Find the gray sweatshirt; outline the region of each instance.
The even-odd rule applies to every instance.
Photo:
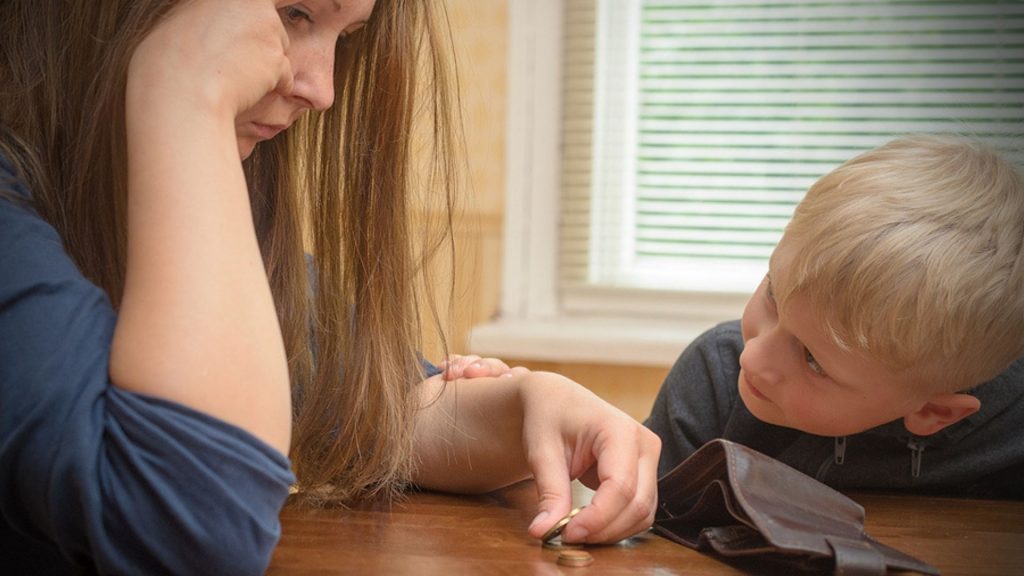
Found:
[[[665,380],[645,425],[658,434],[663,442],[658,475],[664,475],[708,440],[720,437],[739,442],[775,458],[837,489],[892,490],[991,498],[1024,498],[1024,358],[1018,359],[1000,376],[967,392],[981,400],[981,410],[929,437],[910,435],[900,419],[849,437],[822,437],[762,422],[749,413],[738,394],[739,357],[744,347],[738,320],[721,324],[704,333],[683,352]]]

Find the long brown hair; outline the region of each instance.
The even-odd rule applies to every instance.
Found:
[[[335,81],[338,100],[326,113],[309,114],[276,140],[260,144],[245,164],[256,227],[288,354],[294,393],[295,426],[291,456],[303,495],[316,500],[344,500],[393,493],[409,480],[413,468],[412,425],[417,407],[413,386],[424,376],[417,354],[425,310],[431,325],[441,330],[432,295],[417,288],[434,282],[416,282],[431,271],[428,262],[442,244],[451,241],[452,195],[458,173],[454,159],[459,140],[450,74],[450,40],[443,5],[435,0],[377,0],[372,17],[365,27],[338,44]],[[61,233],[66,249],[85,276],[105,290],[116,309],[120,303],[125,275],[127,171],[124,93],[128,63],[137,44],[176,0],[63,1],[11,0],[0,13],[0,148],[33,192],[33,206]],[[307,275],[306,251],[312,254],[315,288]],[[415,149],[416,135],[427,135],[426,150]],[[426,157],[431,164],[424,170],[416,169],[413,160]]]

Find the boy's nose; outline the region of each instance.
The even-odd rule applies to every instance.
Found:
[[[758,383],[774,385],[782,380],[782,375],[779,366],[780,351],[774,349],[771,338],[764,336],[760,336],[749,339],[746,343],[740,357],[740,364],[746,374]]]

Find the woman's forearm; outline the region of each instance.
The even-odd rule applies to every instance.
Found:
[[[575,382],[555,373],[521,371],[494,378],[484,377],[459,380],[448,384],[435,403],[423,411],[418,422],[416,437],[421,466],[416,481],[423,487],[460,492],[486,492],[533,475],[538,497],[538,514],[528,528],[530,534],[539,537],[570,510],[573,502],[571,483],[575,478],[596,491],[588,506],[566,527],[563,536],[571,542],[610,543],[644,530],[652,524],[657,497],[656,475],[660,443],[656,435],[622,412]],[[423,398],[438,396],[440,377],[424,382]]]
[[[290,403],[287,364],[272,297],[255,236],[245,181],[239,160],[232,115],[199,102],[178,100],[155,84],[130,79],[127,98],[128,186],[128,251],[126,283],[111,355],[111,381],[123,388],[176,401],[242,427],[285,453],[290,442]]]

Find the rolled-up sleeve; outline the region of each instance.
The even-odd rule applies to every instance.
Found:
[[[116,315],[104,293],[81,275],[65,252],[56,231],[25,206],[0,197],[0,516],[7,549],[40,547],[58,552],[69,568],[120,574],[255,574],[264,571],[280,533],[278,514],[294,479],[287,458],[246,431],[182,405],[122,390],[109,383],[108,366]],[[23,187],[10,185],[10,175],[0,161],[0,185],[26,196]]]

